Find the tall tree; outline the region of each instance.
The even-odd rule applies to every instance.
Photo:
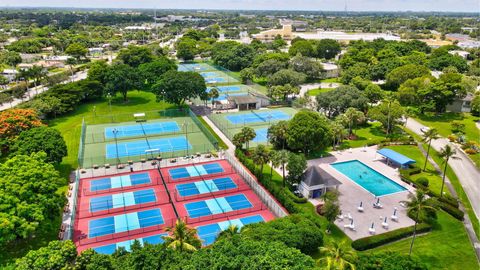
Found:
[[[47,220],[51,220],[58,216],[60,210],[65,200],[64,196],[57,192],[58,188],[66,184],[59,174],[51,164],[45,162],[46,157],[46,153],[34,153],[29,156],[23,155],[17,155],[0,164],[0,200],[2,203],[2,211],[0,214],[0,222],[2,225],[2,230],[0,230],[0,245],[18,239],[24,239],[28,238],[38,230],[42,228]]]
[[[249,149],[249,145],[250,141],[254,139],[256,136],[255,130],[253,128],[246,126],[242,128],[241,131],[240,131],[245,141],[247,152]]]
[[[16,137],[23,131],[28,130],[35,127],[39,127],[44,125],[41,121],[37,114],[34,110],[28,109],[12,109],[0,112],[0,146],[2,147],[1,151],[8,150],[9,146],[12,145]]]
[[[409,251],[409,255],[411,255],[413,248],[414,242],[416,238],[416,234],[417,224],[422,221],[426,221],[428,214],[429,216],[429,211],[434,211],[435,209],[433,205],[431,199],[430,201],[421,189],[417,189],[415,194],[409,194],[409,201],[405,201],[409,215],[413,215],[415,224],[414,225],[413,237],[411,242]]]
[[[196,54],[197,54],[196,41],[193,39],[186,37],[181,39],[180,39],[176,45],[177,53],[177,57],[186,61],[191,60],[193,60]]]
[[[456,154],[456,150],[452,148],[448,143],[444,148],[442,148],[440,153],[440,157],[444,159],[444,167],[442,179],[442,184],[440,193],[440,197],[444,196],[443,195],[443,191],[445,182],[446,173],[449,159],[459,159],[459,157],[455,156]]]
[[[139,65],[138,69],[143,82],[148,90],[150,90],[150,88],[162,75],[168,71],[173,70],[177,70],[177,66],[175,62],[165,57],[158,57],[154,61],[145,63]]]
[[[302,154],[298,154],[290,153],[288,158],[288,162],[286,168],[288,171],[288,180],[290,184],[292,184],[299,183],[303,174],[307,167],[307,162],[305,156]]]
[[[199,74],[195,72],[181,72],[172,70],[165,73],[157,83],[152,86],[152,90],[156,95],[158,100],[164,100],[175,104],[183,107],[185,100],[202,96],[206,95],[206,86],[204,78]]]
[[[426,169],[426,168],[428,161],[429,153],[431,146],[432,141],[438,139],[439,137],[438,131],[434,128],[421,132],[423,133],[422,138],[423,136],[423,142],[427,143],[428,144],[427,153],[423,170],[424,172]]]
[[[275,167],[281,166],[282,170],[283,187],[287,186],[286,185],[285,169],[285,165],[288,163],[289,155],[290,152],[286,150],[280,150],[278,151],[274,151],[274,154],[271,156],[272,166]]]
[[[209,98],[211,99],[212,105],[214,105],[215,101],[219,96],[220,91],[219,90],[217,87],[212,87],[208,93]]]
[[[269,162],[270,158],[270,154],[268,149],[267,149],[265,145],[261,144],[259,144],[253,151],[252,155],[252,159],[255,164],[260,165],[260,171],[262,175],[263,173],[263,168],[264,164]]]
[[[267,135],[268,138],[270,143],[276,148],[278,148],[285,149],[286,143],[286,139],[288,127],[288,121],[283,120],[273,124],[268,128]]]
[[[380,104],[370,109],[368,113],[368,116],[373,119],[378,121],[382,124],[385,129],[387,136],[391,134],[395,125],[399,123],[399,121],[404,113],[404,108],[396,101],[388,100],[386,99]]]
[[[77,250],[75,245],[72,241],[68,240],[66,241],[52,241],[48,243],[48,245],[37,250],[32,250],[28,252],[25,256],[17,260],[15,265],[15,269],[21,270],[25,270],[66,269],[73,265],[77,256]]]
[[[320,150],[330,144],[331,134],[328,120],[317,112],[304,110],[299,112],[289,121],[287,133],[287,144],[290,149],[295,150],[302,150],[305,155],[312,151]]]
[[[120,92],[122,95],[125,102],[128,102],[127,95],[128,91],[133,90],[141,87],[139,75],[136,69],[126,64],[117,64],[110,67],[106,76],[106,83],[105,87],[108,93],[113,94]]]
[[[53,128],[42,126],[23,131],[18,137],[10,149],[12,156],[17,155],[30,155],[30,154],[42,151],[46,153],[47,155],[46,161],[58,164],[63,160],[61,159],[67,155],[67,147],[63,138],[60,132]]]
[[[77,62],[81,60],[81,58],[85,58],[88,51],[83,44],[79,43],[72,43],[66,48],[65,52],[66,54],[71,56],[76,59]]]
[[[147,47],[141,46],[129,45],[128,47],[121,50],[120,51],[117,56],[117,59],[121,60],[124,64],[128,65],[135,68],[142,64],[147,63],[153,61],[155,57],[154,56],[151,50]]]
[[[341,212],[338,197],[340,196],[339,195],[338,191],[328,191],[322,195],[322,199],[323,199],[325,203],[322,208],[322,214],[327,220],[329,222],[326,229],[327,233],[330,233],[330,230],[331,226]]]
[[[169,227],[165,230],[170,234],[163,237],[167,246],[172,249],[177,250],[181,252],[186,251],[190,252],[195,251],[201,247],[201,241],[197,235],[197,230],[188,226],[182,219],[178,219],[174,227]]]
[[[319,249],[325,256],[317,261],[317,265],[318,265],[325,269],[334,270],[355,270],[356,254],[351,247],[350,248],[346,242],[333,241],[328,245]]]
[[[356,125],[365,121],[365,117],[364,113],[352,107],[347,109],[343,115],[347,123],[348,131],[348,135],[351,136]]]

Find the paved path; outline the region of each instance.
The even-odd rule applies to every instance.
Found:
[[[46,87],[42,85],[39,86],[28,89],[30,90],[25,94],[25,98],[21,99],[15,99],[11,102],[0,105],[0,111],[6,110],[14,107],[22,103],[31,99],[36,95],[44,92],[48,90],[48,87]],[[87,71],[82,71],[74,74],[73,79],[73,81],[78,81],[86,78],[87,76]],[[72,81],[72,78],[67,79],[69,80],[63,82],[63,83],[67,83]]]
[[[234,157],[235,151],[235,147],[233,144],[224,134],[207,116],[202,116],[202,117],[205,121],[212,129],[222,140],[228,146],[228,150],[227,151],[231,153]]]
[[[456,148],[457,156],[461,159],[450,159],[449,164],[459,179],[460,183],[468,197],[475,213],[478,219],[480,216],[480,172],[476,166],[466,154],[454,144],[451,144]],[[423,134],[420,129],[425,126],[411,118],[409,118],[406,126],[411,130],[417,134],[421,136]],[[432,146],[435,150],[440,151],[445,145],[449,144],[448,140],[444,138],[439,138],[439,139],[432,141]]]

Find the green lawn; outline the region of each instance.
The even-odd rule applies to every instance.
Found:
[[[228,147],[226,143],[222,140],[218,134],[213,131],[213,130],[206,122],[201,116],[197,116],[197,117],[202,124],[210,131],[217,140],[219,142],[218,146],[223,149],[228,149]]]
[[[476,258],[474,251],[462,223],[441,210],[438,214],[438,219],[433,231],[425,235],[418,236],[414,244],[413,255],[418,257],[423,262],[431,269],[445,269],[474,270],[479,269],[479,265]],[[408,254],[411,241],[411,237],[394,243],[379,247],[369,251],[365,251],[366,253],[380,251],[390,251],[404,254]]]
[[[321,93],[328,92],[333,90],[336,88],[320,88],[316,89],[313,89],[308,91],[307,94],[310,96],[316,96]]]
[[[423,169],[425,162],[425,158],[423,154],[419,148],[415,145],[398,145],[394,146],[390,146],[386,147],[406,156],[416,161],[416,166]],[[421,177],[426,177],[429,181],[429,188],[436,193],[440,195],[440,191],[442,182],[442,178],[438,174],[432,164],[429,161],[427,164],[426,171],[418,174],[412,175],[411,178],[414,181]],[[449,193],[448,189],[444,187],[444,192]],[[431,150],[431,155],[433,152]]]
[[[81,131],[81,124],[84,117],[93,120],[93,109],[95,106],[95,123],[110,121],[111,117],[100,117],[100,115],[109,114],[110,110],[107,100],[103,99],[102,100],[80,105],[74,112],[55,119],[48,122],[48,125],[57,129],[61,132],[67,145],[68,150],[68,154],[57,168],[63,177],[67,179],[71,171],[76,169],[78,164],[77,161],[79,142]],[[4,250],[0,250],[0,268],[7,263],[11,263],[17,258],[24,256],[29,250],[38,248],[47,245],[49,241],[56,240],[61,222],[60,213],[57,219],[51,220],[45,222],[45,226],[32,239],[17,241],[8,246]],[[113,98],[111,109],[112,114],[120,114],[131,115],[137,112],[155,111],[177,108],[173,105],[162,102],[156,103],[154,94],[147,92],[137,91],[133,91],[128,94],[129,102],[125,104],[120,95]],[[66,185],[57,191],[63,194],[68,190]],[[161,117],[158,113],[156,117]]]
[[[441,136],[446,137],[452,134],[451,125],[452,121],[459,121],[465,125],[465,133],[467,141],[474,141],[480,144],[480,130],[476,127],[475,122],[480,121],[480,117],[475,117],[468,113],[452,113],[450,112],[439,115],[431,114],[418,115],[415,119],[424,125],[432,128],[436,128]],[[478,168],[480,168],[480,153],[470,156]]]

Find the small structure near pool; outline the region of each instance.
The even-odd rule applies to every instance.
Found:
[[[310,166],[304,173],[301,182],[299,186],[299,190],[305,198],[318,198],[325,193],[329,189],[338,189],[338,186],[342,184],[342,183],[327,172],[318,166]]]
[[[381,148],[383,149],[377,150],[377,153],[386,158],[386,164],[393,163],[398,165],[402,168],[408,168],[408,166],[414,163],[416,163],[416,161],[393,150],[385,148]]]

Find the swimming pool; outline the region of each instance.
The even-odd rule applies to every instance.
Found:
[[[404,191],[407,189],[403,187],[387,177],[368,166],[358,160],[352,160],[350,161],[340,162],[329,164],[338,171],[346,176],[351,180],[365,189],[371,193],[376,196],[382,196]]]

